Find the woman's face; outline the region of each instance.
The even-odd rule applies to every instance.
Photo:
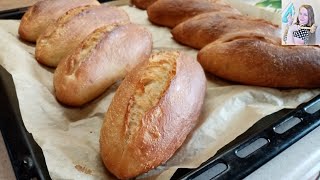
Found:
[[[300,25],[304,25],[308,24],[308,12],[306,8],[302,7],[301,9],[300,7],[299,18],[298,16],[300,24]]]

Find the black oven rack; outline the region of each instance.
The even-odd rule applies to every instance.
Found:
[[[34,140],[32,135],[26,129],[23,122],[20,111],[16,92],[14,83],[11,75],[0,65],[0,128],[3,138],[15,175],[18,180],[43,179],[50,179],[50,178],[45,161],[42,150]]]
[[[300,105],[295,109],[283,109],[265,117],[260,120],[245,132],[227,145],[218,151],[216,155],[205,162],[199,167],[195,169],[178,169],[172,178],[184,180],[191,179],[197,180],[208,179],[243,179],[257,169],[276,156],[316,128],[320,125],[320,94],[309,101]]]

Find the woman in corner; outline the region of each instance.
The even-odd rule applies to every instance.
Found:
[[[314,26],[315,21],[314,16],[314,12],[312,6],[308,5],[302,5],[299,9],[299,13],[297,18],[296,23],[293,24],[293,19],[290,14],[288,16],[287,33],[285,33],[284,42],[288,45],[314,45],[315,43],[315,34],[314,32],[310,32],[312,25],[314,29],[315,28],[315,24]]]

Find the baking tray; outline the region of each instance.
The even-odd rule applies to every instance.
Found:
[[[320,94],[311,100],[300,105],[295,109],[283,109],[267,116],[261,119],[244,133],[218,151],[215,156],[211,158],[196,169],[178,169],[171,179],[242,179],[257,169],[290,146],[320,125]],[[50,177],[41,148],[37,144],[30,133],[25,128],[20,112],[15,88],[12,77],[4,68],[0,66],[0,129],[8,152],[15,175],[17,179],[50,179]],[[0,19],[20,19],[27,8],[20,8],[0,12]],[[106,2],[109,0],[99,1]]]
[[[298,106],[296,109],[283,109],[261,119],[244,133],[218,151],[216,155],[196,169],[178,169],[171,179],[242,179],[254,171],[316,128],[320,123],[320,94],[311,100]],[[11,75],[0,65],[0,129],[17,179],[50,179],[44,157],[41,149],[34,140],[31,134],[25,128],[19,109],[19,105],[13,80]],[[257,145],[258,139],[264,139],[267,143],[261,144],[259,148],[250,146]]]
[[[34,140],[31,134],[27,131],[25,127],[20,113],[19,104],[12,76],[0,65],[0,128],[3,138],[11,163],[16,178],[21,180],[28,179],[28,180],[36,178],[37,179],[50,179],[50,178],[45,161],[41,148],[38,145]]]

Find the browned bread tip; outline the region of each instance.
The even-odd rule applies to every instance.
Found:
[[[76,48],[86,37],[96,29],[103,26],[110,24],[117,23],[127,23],[130,21],[128,16],[126,12],[119,8],[111,6],[105,5],[99,5],[101,6],[96,6],[86,9],[82,9],[76,13],[67,13],[63,16],[59,18],[55,25],[48,29],[38,38],[36,46],[35,55],[37,61],[45,65],[52,67],[56,67],[60,61]]]
[[[99,5],[100,3],[96,0],[43,0],[38,2],[31,6],[23,16],[20,23],[18,32],[21,38],[27,41],[36,42],[37,39],[46,29],[49,26],[53,23],[62,15],[67,11],[77,7],[89,5]]]
[[[143,27],[135,24],[127,24],[125,25],[111,25],[102,27],[96,30],[91,34],[66,58],[59,64],[54,74],[54,82],[55,94],[57,98],[61,103],[72,106],[80,106],[89,102],[100,95],[110,86],[117,81],[121,79],[138,64],[148,59],[151,53],[152,47],[152,38],[150,33]]]
[[[121,179],[127,179],[137,176],[154,168],[167,161],[183,143],[187,136],[197,123],[204,99],[206,86],[206,77],[199,63],[194,59],[181,52],[175,51],[161,51],[152,54],[150,59],[139,65],[127,75],[116,92],[106,114],[104,122],[101,129],[100,142],[101,157],[107,169],[117,177]]]
[[[236,14],[240,14],[240,12],[229,5],[220,0],[159,0],[148,7],[147,11],[149,20],[155,24],[164,26],[172,28],[178,24],[192,17],[202,13],[215,11],[216,12],[231,12]]]
[[[137,7],[138,8],[145,10],[152,4],[158,0],[131,0],[131,3]]]
[[[213,73],[215,75],[231,81],[251,85],[281,88],[313,88],[320,87],[320,63],[319,59],[320,55],[320,48],[316,46],[282,46],[280,38],[273,36],[265,36],[264,34],[254,33],[236,33],[234,34],[229,34],[218,40],[205,46],[198,54],[198,60],[206,71]]]

